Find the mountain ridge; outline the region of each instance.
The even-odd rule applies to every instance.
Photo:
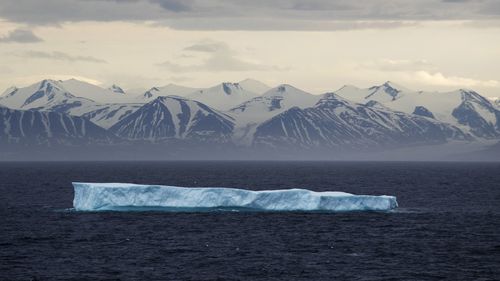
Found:
[[[260,94],[244,89],[244,83],[259,85],[258,81],[246,79],[239,83],[225,82],[212,87],[189,93],[191,88],[187,87],[184,96],[178,95],[157,96],[145,103],[130,96],[123,100],[127,93],[116,84],[105,90],[96,85],[81,87],[83,82],[74,80],[60,81],[46,79],[26,87],[10,87],[0,98],[0,109],[18,111],[23,120],[36,113],[39,118],[65,119],[64,123],[53,121],[54,126],[76,122],[87,122],[85,128],[100,126],[102,136],[106,135],[122,145],[156,146],[167,145],[180,149],[189,144],[190,149],[208,144],[247,150],[260,149],[287,149],[291,151],[318,149],[333,152],[344,148],[356,150],[391,149],[404,146],[420,146],[453,143],[480,143],[500,139],[500,111],[493,101],[488,100],[475,91],[466,89],[440,93],[434,92],[413,91],[389,81],[382,84],[363,89],[347,85],[337,90],[320,95],[315,95],[288,84],[281,84]],[[4,130],[18,126],[19,118],[3,118]],[[60,144],[70,146],[77,142],[62,133]],[[39,133],[42,139],[46,139],[50,132],[43,123],[37,123],[41,129]],[[109,96],[118,98],[120,102],[104,102]],[[88,97],[107,95],[99,102]],[[90,93],[85,89],[93,89],[99,87],[98,92]],[[98,137],[96,143],[107,143]],[[170,89],[175,89],[178,85],[169,84]],[[35,146],[44,144],[26,141]],[[206,103],[200,100],[216,98]],[[17,136],[22,143],[23,134]]]

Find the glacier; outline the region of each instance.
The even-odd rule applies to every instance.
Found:
[[[191,188],[159,185],[145,185],[122,183],[92,183],[74,182],[74,199],[73,203],[75,211],[134,211],[149,210],[182,211],[238,210],[257,211],[293,211],[316,212],[377,211],[386,211],[396,208],[398,204],[395,196],[387,196],[355,195],[350,193],[329,191],[323,192],[316,192],[304,189],[293,189],[256,191],[233,188],[211,187],[196,187]]]

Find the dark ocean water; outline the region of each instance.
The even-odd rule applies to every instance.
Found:
[[[500,164],[460,163],[397,163],[255,162],[89,163],[0,163],[0,280],[500,280]],[[70,181],[124,182],[196,186],[238,187],[258,190],[299,187],[318,191],[327,190],[343,191],[360,194],[385,194],[397,196],[400,207],[397,212],[383,213],[202,213],[122,212],[81,213],[65,210],[72,207],[73,191]]]

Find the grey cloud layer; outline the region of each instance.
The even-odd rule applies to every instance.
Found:
[[[20,29],[16,29],[3,36],[0,36],[0,42],[7,43],[34,43],[43,41],[42,39],[37,36],[32,32],[28,30]]]
[[[217,41],[208,40],[204,40],[183,49],[186,52],[205,53],[209,55],[208,59],[204,59],[201,64],[190,64],[188,65],[180,64],[168,61],[158,64],[159,66],[175,72],[197,72],[210,71],[214,72],[231,71],[264,71],[268,70],[277,71],[283,71],[289,69],[280,67],[251,62],[246,61],[238,58],[235,53],[226,43]],[[186,53],[181,55],[186,56]],[[191,55],[187,55],[188,58]]]
[[[37,51],[28,51],[24,52],[14,53],[13,55],[18,57],[27,58],[45,59],[62,61],[75,62],[80,62],[101,63],[106,63],[106,61],[101,59],[90,56],[77,56],[68,54],[63,52],[55,51],[51,52]]]
[[[222,29],[236,30],[240,29],[255,30],[303,30],[381,28],[399,27],[394,21],[444,20],[485,20],[500,19],[500,0],[478,0],[474,1],[460,0],[360,0],[356,1],[346,0],[277,0],[273,1],[257,0],[250,1],[244,0],[43,0],[3,0],[0,4],[0,18],[15,22],[34,24],[54,24],[79,21],[139,21],[150,20],[179,29]],[[325,24],[325,20],[333,23]]]

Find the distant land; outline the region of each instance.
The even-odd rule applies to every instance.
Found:
[[[500,104],[498,100],[489,100],[472,89],[459,89],[449,92],[428,92],[411,90],[390,81],[365,89],[347,85],[339,89],[319,95],[312,94],[287,84],[272,87],[250,78],[236,83],[226,82],[207,88],[195,88],[173,84],[153,87],[140,94],[128,93],[118,85],[105,88],[74,79],[61,81],[48,79],[25,87],[10,87],[0,97],[0,155],[2,160],[104,160],[247,159],[284,160],[288,159],[361,160],[500,160]]]

